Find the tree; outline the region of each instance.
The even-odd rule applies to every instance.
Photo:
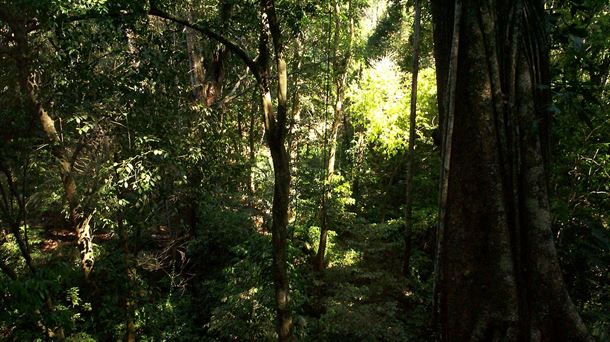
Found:
[[[59,172],[63,186],[65,199],[68,205],[70,221],[78,239],[78,244],[81,260],[81,266],[85,276],[88,277],[93,268],[94,262],[93,244],[90,223],[93,214],[86,215],[83,211],[77,191],[77,184],[74,175],[74,166],[83,148],[82,144],[73,148],[66,147],[59,134],[54,120],[49,114],[45,106],[39,98],[39,91],[38,87],[40,78],[36,71],[37,53],[28,38],[29,34],[39,28],[39,23],[36,18],[29,18],[23,13],[15,13],[15,9],[7,8],[2,5],[0,9],[0,20],[6,24],[10,30],[10,40],[14,48],[12,52],[17,74],[17,81],[21,91],[26,100],[28,110],[33,120],[38,122],[51,147],[51,152],[59,166]]]
[[[341,30],[341,16],[340,5],[337,0],[334,4],[334,12],[333,12],[335,24],[333,42],[333,67],[336,96],[334,108],[334,113],[329,140],[328,158],[325,158],[326,163],[325,168],[325,175],[321,205],[320,216],[321,221],[320,240],[318,250],[315,261],[315,268],[321,271],[324,267],[324,260],[325,256],[329,224],[328,204],[335,168],[337,149],[337,142],[339,127],[343,118],[343,109],[346,87],[347,75],[351,58],[351,52],[354,33],[354,25],[351,0],[348,4],[348,9],[349,33],[347,39],[344,56],[339,57],[337,49],[339,49]]]
[[[289,302],[289,282],[287,270],[287,234],[290,179],[289,155],[286,149],[287,121],[288,104],[287,99],[287,66],[284,55],[284,44],[280,27],[273,0],[261,0],[259,14],[261,20],[258,51],[258,56],[255,62],[244,49],[208,28],[196,25],[185,20],[173,16],[152,5],[149,14],[170,20],[196,30],[225,46],[238,56],[248,67],[256,79],[260,96],[262,100],[263,120],[267,142],[273,162],[274,174],[274,187],[271,230],[272,234],[273,260],[272,264],[275,286],[276,312],[278,340],[285,341],[292,339],[292,318]],[[271,91],[272,79],[271,69],[272,63],[270,46],[273,46],[273,60],[276,71],[277,95],[277,112],[274,108]]]
[[[437,240],[437,303],[440,313],[441,339],[447,341],[471,340],[475,341],[500,340],[519,341],[586,341],[591,340],[564,286],[552,235],[548,195],[549,80],[547,36],[544,25],[544,5],[542,1],[508,1],[484,2],[435,0],[433,4],[434,35],[439,102],[443,128],[443,159],[440,218]]]
[[[403,260],[402,274],[407,276],[410,272],[410,266],[411,244],[413,220],[413,180],[415,168],[414,159],[416,132],[417,87],[418,83],[419,59],[420,28],[421,5],[419,0],[415,0],[415,6],[413,36],[413,56],[412,71],[411,96],[409,126],[409,140],[407,158],[407,166],[406,185],[405,220],[404,234],[405,246]]]

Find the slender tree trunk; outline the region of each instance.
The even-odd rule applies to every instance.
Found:
[[[302,106],[300,89],[301,81],[299,77],[295,77],[293,81],[294,87],[292,95],[292,102],[290,126],[288,130],[287,145],[291,156],[291,160],[295,160],[298,150],[296,144],[298,137],[297,135],[300,123]],[[299,72],[301,70],[302,62],[302,52],[303,48],[302,43],[302,35],[300,32],[295,39],[295,43],[294,60],[296,61],[295,66],[295,72]],[[297,171],[294,169],[295,165],[293,165],[293,173]]]
[[[440,311],[441,341],[591,341],[566,290],[559,266],[552,236],[547,181],[548,107],[549,77],[543,2],[530,0],[516,1],[477,2],[470,0],[434,0],[433,7],[437,72],[448,72],[439,76],[438,93],[447,95],[439,101],[444,115],[443,173],[437,256],[437,303]],[[447,18],[454,18],[449,25]]]
[[[291,167],[291,174],[295,176],[298,172],[299,163],[298,165],[299,148],[297,144],[299,138],[298,134],[301,122],[301,113],[302,107],[300,86],[301,82],[299,76],[296,76],[293,80],[293,87],[291,111],[287,140],[287,149],[290,157]],[[302,52],[303,48],[302,43],[303,36],[299,32],[294,40],[295,45],[294,52],[294,60],[296,61],[293,74],[297,74],[301,71],[302,61]],[[294,222],[298,214],[297,201],[295,200],[293,206],[289,207],[289,220]],[[291,188],[291,197],[296,198],[296,192],[294,188]]]
[[[20,218],[25,217],[25,202],[23,195],[19,196],[16,186],[13,180],[11,171],[0,157],[0,171],[5,175],[6,179],[7,189],[0,185],[0,194],[2,201],[0,208],[17,243],[19,249],[31,274],[35,275],[38,271],[34,266],[26,241],[22,238],[20,230]],[[59,340],[63,340],[64,336],[63,327],[58,327],[54,330],[46,326],[43,322],[44,315],[41,314],[41,310],[36,309],[34,312],[39,317],[37,324],[41,329],[46,339],[53,337]],[[17,273],[7,264],[2,259],[0,262],[0,268],[11,280],[17,280]],[[44,297],[43,311],[51,312],[55,310],[52,300],[46,293]],[[14,201],[18,205],[16,217],[14,211],[11,207]],[[1,236],[0,247],[5,241],[4,231],[1,231]]]
[[[283,341],[293,340],[292,329],[292,314],[289,303],[289,283],[287,265],[287,237],[288,211],[290,187],[290,159],[285,145],[287,132],[287,66],[284,57],[284,44],[273,0],[260,0],[260,8],[259,13],[261,21],[258,54],[256,61],[249,57],[248,53],[233,42],[204,26],[197,25],[169,14],[151,4],[149,15],[161,17],[194,29],[219,42],[243,61],[255,77],[257,81],[262,103],[265,132],[274,168],[274,195],[272,209],[272,252],[273,258],[272,265],[275,288],[276,311],[278,340]],[[274,64],[277,77],[277,111],[274,111],[270,87],[271,83],[271,57],[270,45],[273,45]]]
[[[5,257],[4,255],[0,255],[0,270],[2,270],[5,274],[7,276],[12,280],[16,280],[17,279],[17,275],[13,268],[5,261]],[[4,230],[0,231],[0,248],[6,242],[6,238]],[[4,191],[2,187],[0,185],[0,191],[2,191],[3,199],[5,198],[4,195]],[[4,212],[7,204],[5,200],[2,209]],[[30,269],[31,271],[31,265],[27,265]],[[2,212],[4,213],[2,214],[8,214],[6,213]]]
[[[333,68],[336,93],[336,98],[334,108],[334,113],[329,142],[329,149],[325,174],[322,203],[320,213],[321,224],[320,239],[318,250],[315,261],[315,267],[318,271],[323,269],[327,242],[329,217],[328,216],[328,202],[332,188],[332,181],[335,170],[337,147],[337,141],[340,125],[343,120],[343,106],[346,84],[348,68],[351,60],[351,51],[353,32],[353,20],[351,10],[351,0],[349,3],[348,15],[350,20],[348,42],[346,49],[345,56],[339,60],[337,53],[340,43],[341,17],[340,8],[340,4],[337,0],[334,5],[334,10],[335,28],[333,42],[334,51]]]
[[[260,85],[267,142],[270,150],[274,168],[274,195],[272,209],[272,241],[273,261],[272,266],[275,284],[275,293],[278,341],[288,341],[293,339],[292,330],[292,314],[289,301],[289,282],[287,268],[287,234],[290,181],[290,158],[285,146],[287,131],[287,83],[288,77],[286,61],[284,59],[284,45],[273,0],[260,0],[261,10],[262,26],[259,47]],[[277,75],[277,112],[274,113],[270,89],[269,37],[271,37],[274,53],[274,58]]]
[[[129,246],[129,235],[124,224],[124,212],[123,208],[118,208],[116,216],[118,232],[123,255],[124,269],[127,285],[125,289],[121,294],[121,300],[125,313],[125,326],[126,324],[125,339],[126,342],[136,342],[136,331],[134,319],[133,293],[132,288],[133,284],[133,280],[131,264],[131,259],[132,255]],[[125,197],[124,191],[121,187],[118,191],[118,199],[123,200]],[[116,154],[114,159],[117,166],[119,162],[118,154]],[[115,168],[115,176],[119,179],[118,172]]]
[[[354,149],[352,172],[352,181],[351,188],[354,199],[354,206],[357,207],[360,202],[361,192],[361,188],[360,177],[362,166],[365,160],[365,137],[364,132],[361,131],[361,128],[356,127],[355,136],[358,136],[357,140],[356,145]]]
[[[131,265],[131,253],[129,248],[128,235],[123,223],[122,213],[117,214],[117,221],[123,254],[123,261],[125,265],[124,269],[127,282],[126,290],[121,295],[121,299],[125,312],[125,325],[126,323],[125,340],[128,342],[136,342],[136,330],[134,318],[133,291],[132,293],[133,279]]]
[[[24,259],[29,270],[34,274],[35,271],[31,256],[26,242],[21,233],[20,224],[21,219],[25,210],[25,202],[18,193],[11,169],[7,166],[0,157],[0,172],[3,173],[6,179],[6,189],[0,183],[0,194],[2,198],[2,203],[1,210],[7,224],[17,243],[18,248],[21,254]],[[13,209],[13,203],[17,203],[17,213],[15,213],[15,209]]]
[[[386,184],[383,188],[381,194],[381,199],[379,207],[379,218],[378,216],[379,223],[384,223],[386,219],[388,203],[390,199],[390,190],[394,182],[395,176],[396,176],[401,165],[401,162],[396,162],[390,173]]]
[[[186,40],[190,66],[189,77],[192,89],[192,93],[195,100],[199,102],[206,103],[203,99],[203,86],[205,82],[205,74],[203,54],[199,35],[197,31],[186,26],[184,29]],[[193,19],[193,11],[191,8],[190,15],[192,21]]]
[[[421,7],[420,0],[415,0],[415,8],[413,30],[413,52],[412,71],[411,96],[409,126],[409,137],[407,158],[406,177],[406,187],[405,192],[406,196],[405,207],[405,215],[404,237],[405,247],[404,249],[402,275],[406,276],[410,274],[410,261],[412,241],[413,209],[413,181],[415,169],[414,157],[414,153],[416,138],[417,93],[419,64],[420,28]]]
[[[255,116],[258,109],[256,105],[254,105],[250,114],[249,130],[248,137],[249,168],[248,177],[248,190],[250,205],[253,206],[254,202],[254,198],[256,191],[254,181],[254,170],[256,166],[255,136],[256,129],[255,128]]]

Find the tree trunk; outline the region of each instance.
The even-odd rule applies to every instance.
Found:
[[[15,272],[9,265],[4,262],[4,260],[0,260],[0,270],[2,270],[4,274],[12,280],[16,280],[17,278],[17,276]]]
[[[2,200],[0,208],[4,220],[8,225],[10,230],[14,237],[21,255],[24,259],[27,267],[32,273],[36,273],[29,250],[27,242],[21,234],[20,223],[26,209],[25,206],[24,194],[19,195],[16,185],[13,179],[13,172],[0,156],[0,172],[3,173],[6,180],[6,190],[3,184],[0,184],[0,193]],[[1,244],[5,241],[4,236],[2,236]],[[14,204],[15,202],[18,208],[13,208]]]
[[[365,161],[365,135],[362,131],[362,127],[355,127],[355,136],[357,136],[356,145],[354,149],[353,155],[352,176],[351,188],[354,200],[354,210],[356,210],[361,201],[361,187],[360,176],[363,165]]]
[[[288,128],[287,147],[291,163],[291,174],[296,175],[298,172],[299,147],[297,143],[299,140],[299,131],[301,123],[301,114],[302,108],[300,87],[301,87],[300,77],[298,75],[301,71],[302,63],[302,55],[303,49],[302,40],[303,38],[301,33],[298,33],[294,39],[294,55],[293,60],[295,61],[293,74],[297,75],[293,79],[292,105],[291,106],[290,123]],[[293,206],[289,207],[289,221],[295,222],[298,214],[297,201],[295,200]],[[295,198],[297,194],[294,188],[291,191],[291,197]]]
[[[224,65],[225,61],[229,56],[229,49],[219,42],[208,43],[205,47],[197,30],[186,26],[184,30],[185,33],[190,66],[189,72],[193,95],[196,101],[207,107],[212,106],[220,94],[221,88],[225,78],[225,70]],[[220,16],[224,18],[229,17],[232,6],[225,1],[221,1],[219,5],[221,11]],[[189,14],[191,22],[196,16],[196,9],[191,8]]]
[[[379,213],[378,222],[382,224],[386,221],[387,210],[388,208],[388,203],[390,200],[390,195],[391,197],[390,191],[394,182],[396,176],[401,165],[401,162],[396,162],[390,173],[387,182],[383,188],[380,194],[381,197],[378,211]],[[388,168],[392,164],[390,160],[387,166]],[[380,183],[384,182],[381,178]]]
[[[413,227],[413,175],[415,172],[415,165],[414,161],[415,157],[415,140],[417,136],[415,129],[417,114],[417,79],[419,72],[419,37],[420,27],[421,7],[420,0],[415,0],[415,16],[413,20],[413,65],[411,81],[411,112],[409,116],[409,150],[407,153],[407,177],[405,189],[405,224],[404,231],[405,247],[402,265],[402,275],[407,276],[410,272],[411,246],[411,238]]]
[[[124,209],[119,207],[116,213],[116,218],[119,238],[121,247],[123,254],[124,269],[127,286],[121,294],[121,303],[125,312],[125,326],[126,324],[125,339],[126,342],[136,342],[136,329],[134,319],[133,290],[133,281],[132,256],[129,246],[129,234],[124,224],[125,220]],[[117,196],[119,200],[125,200],[125,190],[119,187]],[[114,159],[115,164],[119,166],[120,160],[117,153],[115,154]],[[119,178],[118,169],[115,169],[115,177]]]
[[[204,61],[200,38],[197,31],[191,28],[185,27],[184,30],[186,41],[190,67],[189,74],[189,78],[191,83],[193,96],[196,101],[206,104],[203,100],[203,93],[202,89],[205,82],[205,71],[203,65]],[[192,9],[191,10],[191,20],[193,20]]]
[[[348,15],[350,23],[349,27],[350,31],[345,55],[340,61],[337,55],[337,50],[340,44],[341,17],[340,8],[340,4],[337,0],[334,5],[335,33],[334,31],[333,45],[334,49],[333,68],[336,93],[336,98],[334,108],[334,114],[329,143],[329,149],[325,174],[322,203],[320,213],[321,225],[320,240],[314,266],[318,270],[324,269],[324,261],[327,242],[328,230],[328,200],[331,192],[332,180],[335,169],[337,146],[337,141],[340,125],[343,120],[343,104],[345,92],[348,68],[351,60],[351,51],[353,36],[353,21],[351,9],[351,1],[349,2]]]
[[[403,266],[402,273],[405,277],[410,274],[410,263],[412,231],[413,219],[412,220],[413,204],[413,181],[415,168],[414,159],[414,149],[417,136],[416,131],[417,87],[418,83],[419,61],[420,29],[420,25],[421,7],[420,0],[415,0],[415,7],[413,35],[413,54],[412,71],[411,96],[409,126],[409,137],[407,158],[406,177],[406,186],[405,193],[406,197],[405,206],[405,215],[404,238],[405,245],[403,259]]]
[[[15,60],[17,65],[19,86],[25,95],[32,114],[39,122],[51,145],[51,153],[59,163],[65,198],[68,204],[70,220],[77,235],[82,268],[86,278],[93,268],[94,260],[91,230],[89,224],[93,214],[85,217],[78,201],[76,183],[73,173],[73,166],[76,155],[71,155],[61,139],[56,129],[54,120],[47,112],[38,97],[38,80],[32,69],[31,51],[27,37],[26,27],[17,23],[8,23],[14,35],[16,49]]]
[[[261,19],[258,55],[256,61],[251,58],[246,51],[233,42],[204,26],[194,24],[164,12],[152,4],[148,14],[167,19],[198,31],[220,43],[233,53],[245,63],[256,79],[262,102],[264,128],[274,168],[274,195],[272,209],[272,252],[273,258],[272,265],[275,289],[277,328],[278,340],[283,341],[293,340],[292,329],[292,315],[289,303],[289,282],[287,268],[287,237],[288,211],[290,187],[290,167],[289,156],[285,146],[287,131],[287,66],[284,57],[284,47],[280,28],[273,0],[260,0],[259,14]],[[275,70],[277,74],[277,112],[274,111],[270,87],[271,82],[270,37],[273,45]]]
[[[293,339],[292,330],[292,315],[289,303],[289,282],[287,268],[287,234],[290,181],[290,168],[289,155],[286,149],[287,121],[287,83],[288,77],[286,61],[284,59],[284,47],[280,28],[273,0],[260,0],[261,10],[262,27],[259,45],[259,61],[260,79],[259,86],[261,91],[265,130],[274,168],[274,195],[272,209],[272,247],[273,259],[272,266],[275,285],[276,312],[278,341],[289,341]],[[277,75],[277,113],[274,113],[270,89],[269,37],[271,37],[274,53],[274,59]]]
[[[252,110],[250,114],[249,126],[248,139],[248,182],[247,186],[250,206],[254,208],[255,195],[256,191],[254,181],[254,172],[256,165],[255,135],[256,130],[255,127],[255,116],[258,111],[258,106],[253,105]]]
[[[590,341],[589,336],[566,290],[559,266],[552,236],[548,199],[546,157],[545,151],[548,140],[548,55],[542,2],[518,1],[477,2],[465,0],[461,11],[455,11],[460,28],[452,31],[454,8],[460,7],[460,0],[435,0],[433,6],[435,53],[438,75],[438,94],[456,94],[439,97],[439,105],[443,111],[446,141],[442,153],[451,160],[446,173],[446,196],[441,202],[437,256],[439,284],[436,288],[440,313],[442,341]],[[459,39],[456,50],[457,68],[451,66],[451,47]],[[455,85],[452,80],[452,68],[455,72]]]

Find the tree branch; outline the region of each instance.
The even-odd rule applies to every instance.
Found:
[[[226,46],[230,51],[234,53],[243,61],[253,74],[257,81],[260,81],[260,75],[256,63],[248,54],[245,50],[221,35],[207,28],[172,15],[157,8],[151,4],[151,7],[148,13],[150,15],[165,19],[185,26],[200,32],[209,38],[214,40]]]

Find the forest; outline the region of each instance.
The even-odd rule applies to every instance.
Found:
[[[599,0],[0,0],[0,341],[532,341],[610,341],[610,2]]]

